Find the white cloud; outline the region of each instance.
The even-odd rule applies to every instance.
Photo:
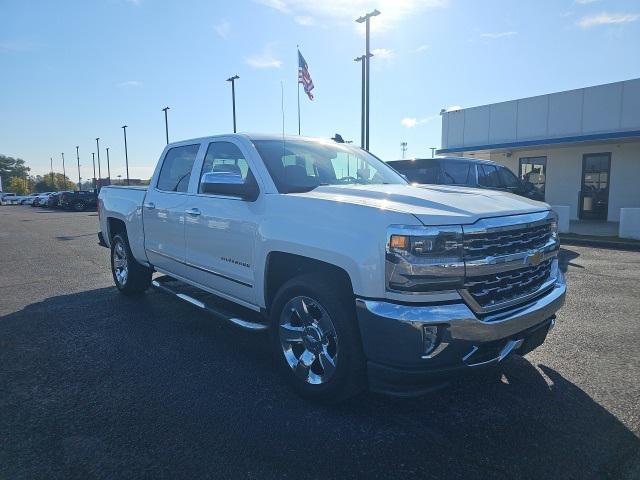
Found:
[[[393,50],[384,48],[378,48],[376,49],[370,50],[374,57],[385,60],[393,58],[395,54]]]
[[[400,122],[404,127],[411,128],[434,120],[438,118],[438,115],[433,115],[425,118],[407,117],[403,118]]]
[[[600,0],[574,0],[575,3],[581,5],[585,5],[593,3]]]
[[[282,13],[296,17],[310,17],[314,19],[314,23],[353,26],[364,32],[364,25],[355,23],[355,19],[377,8],[382,14],[371,20],[371,31],[382,31],[391,28],[404,19],[418,14],[427,9],[444,7],[449,4],[449,0],[302,0],[253,0],[258,3],[274,9]]]
[[[480,37],[485,38],[491,39],[495,39],[513,36],[517,34],[517,32],[515,31],[506,31],[504,32],[489,32],[480,34]]]
[[[223,21],[213,26],[214,30],[219,37],[223,39],[227,39],[229,35],[231,30],[231,26],[229,22],[227,21]]]
[[[614,14],[604,12],[597,14],[584,16],[576,23],[583,28],[589,28],[594,26],[627,23],[636,21],[640,18],[640,14],[632,13],[620,13]]]
[[[293,19],[299,24],[305,26],[310,26],[315,25],[315,20],[310,16],[306,16],[302,15],[304,16],[297,16]]]
[[[135,88],[143,86],[143,82],[136,80],[127,80],[129,81],[124,81],[117,84],[118,87],[125,88]]]
[[[252,67],[261,69],[268,68],[279,68],[283,62],[275,57],[272,51],[273,47],[273,43],[265,45],[261,53],[252,55],[246,59],[246,63]]]
[[[430,48],[429,45],[424,44],[419,46],[412,51],[412,53],[421,53],[429,49]]]

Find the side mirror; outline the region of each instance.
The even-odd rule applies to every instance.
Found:
[[[258,198],[259,190],[257,184],[253,175],[249,172],[245,181],[240,174],[234,172],[224,171],[215,171],[204,173],[201,178],[200,189],[202,193],[238,197],[248,201],[254,201]]]

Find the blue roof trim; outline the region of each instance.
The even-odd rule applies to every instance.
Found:
[[[483,145],[470,146],[440,149],[435,152],[439,154],[452,153],[469,151],[525,147],[543,145],[551,145],[567,143],[573,143],[598,140],[605,140],[629,138],[636,137],[640,137],[640,130],[634,130],[632,131],[616,132],[576,136],[543,139],[517,142]]]

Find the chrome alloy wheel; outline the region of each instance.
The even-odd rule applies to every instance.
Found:
[[[126,249],[124,245],[120,240],[114,246],[113,264],[113,268],[117,282],[122,287],[126,284],[128,277],[129,270],[128,265]]]
[[[339,352],[337,334],[333,323],[326,309],[316,301],[306,296],[296,296],[287,302],[282,311],[279,322],[279,337],[284,356],[288,364],[298,378],[309,384],[324,384],[332,377],[336,370]]]

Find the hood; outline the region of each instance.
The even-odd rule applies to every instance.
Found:
[[[345,186],[320,186],[309,192],[292,194],[289,195],[355,204],[383,210],[390,210],[413,215],[425,225],[471,224],[482,218],[493,217],[528,213],[547,210],[550,208],[546,203],[532,200],[506,192],[454,186],[430,185],[415,186],[411,185],[347,185]]]

